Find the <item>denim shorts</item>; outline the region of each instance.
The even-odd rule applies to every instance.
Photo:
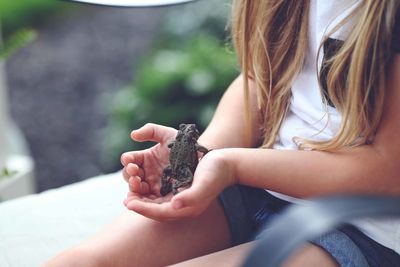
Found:
[[[240,185],[235,185],[225,190],[220,196],[220,200],[223,206],[230,227],[232,244],[237,245],[257,239],[257,237],[260,233],[261,228],[268,224],[271,219],[281,214],[291,203],[273,196],[264,190]],[[320,247],[332,256],[341,267],[362,267],[366,266],[373,267],[386,267],[400,266],[400,255],[394,251],[381,245],[364,234],[355,227],[351,225],[344,225],[339,228],[333,230],[309,242]]]

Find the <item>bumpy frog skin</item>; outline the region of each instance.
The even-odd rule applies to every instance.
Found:
[[[199,132],[195,124],[181,124],[180,126],[175,140],[171,142],[168,146],[170,148],[169,165],[163,170],[163,174],[161,180],[161,186],[160,193],[163,197],[172,191],[174,195],[178,193],[178,188],[187,186],[191,184],[193,180],[193,175],[198,163],[198,151],[205,154],[210,150],[198,144],[197,140],[199,137]]]

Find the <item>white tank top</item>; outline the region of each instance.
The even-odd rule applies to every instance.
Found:
[[[322,98],[318,83],[316,65],[318,49],[324,37],[339,22],[346,16],[352,12],[359,2],[356,0],[311,0],[309,24],[309,48],[306,57],[305,65],[301,72],[292,85],[292,97],[288,114],[284,120],[278,135],[277,141],[274,146],[275,149],[297,149],[297,146],[293,140],[294,136],[313,140],[328,140],[333,138],[339,127],[341,120],[341,116],[334,107],[324,104]],[[400,219],[371,219],[358,220],[353,222],[360,230],[373,239],[383,245],[394,250],[400,254]],[[335,39],[344,40],[348,34],[353,22],[357,17],[354,18],[344,25],[337,31],[329,37]],[[278,193],[269,191],[271,194],[288,201],[297,203],[304,201]],[[323,55],[319,56],[318,68],[320,67]]]

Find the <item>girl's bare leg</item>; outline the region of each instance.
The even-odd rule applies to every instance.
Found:
[[[203,256],[193,259],[182,262],[177,264],[169,267],[190,267],[197,266],[206,267],[210,266],[227,267],[239,267],[244,260],[247,255],[254,244],[254,242],[251,242],[243,244],[234,247]]]
[[[215,201],[202,215],[194,218],[168,222],[156,222],[130,211],[123,215],[96,235],[78,246],[60,254],[48,262],[45,266],[163,266],[183,261],[228,248],[230,244],[230,231],[223,210],[219,202]]]
[[[252,247],[254,246],[255,242],[250,242],[207,255],[173,265],[173,267],[206,267],[210,266],[231,267],[240,267]],[[338,265],[332,257],[322,249],[312,244],[306,246],[297,252],[286,261],[283,266],[288,267],[317,267],[321,266],[328,267],[337,267]],[[265,256],[268,257],[268,252],[265,252]]]

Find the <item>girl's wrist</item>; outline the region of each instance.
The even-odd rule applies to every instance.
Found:
[[[225,164],[226,164],[229,171],[229,182],[228,180],[229,186],[234,185],[239,183],[239,178],[237,170],[237,148],[226,148],[228,149],[223,149],[223,156]]]
[[[220,170],[223,170],[221,174],[221,178],[222,184],[223,189],[232,185],[237,184],[237,179],[236,170],[234,162],[234,156],[233,158],[234,153],[232,153],[234,149],[230,148],[224,148],[220,149],[216,149],[209,152],[211,158],[212,156],[211,160],[213,160]]]

